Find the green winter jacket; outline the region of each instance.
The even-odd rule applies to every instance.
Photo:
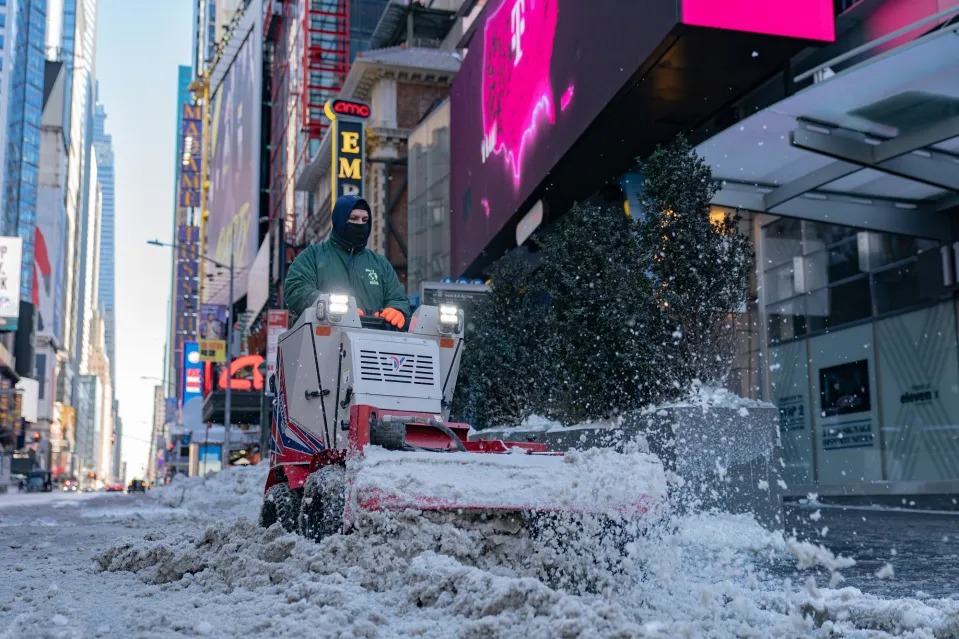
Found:
[[[348,245],[333,234],[326,241],[307,247],[294,261],[289,270],[285,281],[284,294],[288,308],[297,316],[315,301],[320,293],[348,293],[355,297],[358,308],[370,314],[388,307],[394,308],[405,314],[408,323],[411,313],[409,303],[404,290],[392,266],[384,256],[365,248],[355,248],[351,251]]]

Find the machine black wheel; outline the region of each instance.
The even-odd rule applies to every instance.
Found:
[[[271,487],[265,494],[260,514],[260,525],[267,528],[278,521],[287,532],[297,532],[297,519],[300,508],[301,497],[299,493],[291,489],[287,483],[279,483]]]
[[[328,536],[336,534],[342,530],[345,504],[345,492],[346,472],[344,467],[337,465],[330,465],[320,469],[310,475],[304,487],[304,492],[299,515],[299,529],[303,536],[318,542]]]

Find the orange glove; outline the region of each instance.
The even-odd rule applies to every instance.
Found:
[[[406,319],[404,314],[398,310],[393,308],[387,308],[382,311],[375,314],[377,317],[381,317],[383,318],[392,325],[397,328],[403,328],[406,322]]]
[[[363,310],[358,308],[357,311],[360,317],[363,317],[365,314]]]

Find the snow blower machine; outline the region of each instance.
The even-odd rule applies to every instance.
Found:
[[[500,532],[516,532],[537,516],[559,513],[616,513],[651,519],[666,496],[666,481],[660,461],[650,454],[619,454],[609,450],[571,451],[566,454],[548,453],[543,443],[490,440],[468,441],[469,425],[447,421],[464,346],[464,314],[458,306],[420,306],[412,316],[407,332],[397,331],[381,318],[358,312],[354,297],[324,292],[278,340],[277,369],[269,381],[274,397],[269,469],[260,518],[264,527],[278,522],[287,530],[316,540],[357,527],[365,514],[398,511],[495,521]]]

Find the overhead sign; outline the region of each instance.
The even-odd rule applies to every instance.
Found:
[[[0,237],[0,331],[16,331],[18,324],[19,314],[21,267],[22,269],[22,239],[18,237],[5,237]]]
[[[333,204],[339,196],[350,194],[362,196],[365,173],[365,121],[371,114],[369,104],[343,100],[334,100],[327,103],[324,108],[326,114],[332,123],[332,159],[331,170],[332,200]]]
[[[226,361],[227,344],[226,340],[204,339],[199,340],[199,356],[201,362],[222,362]]]
[[[195,398],[202,398],[203,364],[200,359],[199,344],[194,341],[189,342],[184,342],[183,349],[183,364],[182,391],[181,395],[182,399],[182,404],[185,405],[191,400]]]

